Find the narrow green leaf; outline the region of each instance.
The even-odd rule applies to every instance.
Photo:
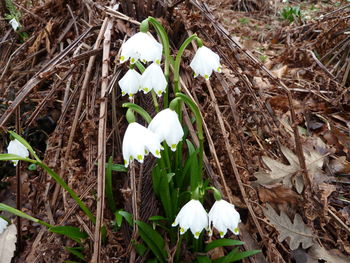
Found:
[[[208,258],[208,256],[205,256],[201,255],[196,257],[196,261],[199,263],[210,263],[212,262],[211,259]]]
[[[191,191],[193,191],[197,188],[200,183],[200,173],[199,169],[197,153],[195,148],[193,144],[188,140],[186,140],[186,141],[188,147],[190,163],[190,179]]]
[[[160,188],[161,190],[159,194],[160,195],[160,199],[164,209],[166,217],[172,218],[172,205],[170,195],[169,185],[167,176],[161,176],[160,181]]]
[[[166,217],[160,216],[152,216],[148,219],[151,221],[155,221],[166,220],[164,221],[168,220]]]
[[[165,251],[165,243],[161,235],[150,226],[147,224],[141,221],[136,220],[138,221],[135,221],[139,228],[139,232],[141,237],[151,250],[160,262],[166,262],[167,255]]]
[[[214,263],[228,263],[235,262],[248,257],[256,254],[261,252],[261,250],[255,250],[240,252],[238,251],[238,247],[234,248],[229,254],[214,261]]]
[[[27,158],[22,157],[18,155],[12,154],[0,154],[0,161],[5,161],[20,160],[32,163],[36,163],[37,161]]]
[[[120,172],[128,172],[128,167],[127,169],[124,165],[120,164],[112,164],[111,170],[112,169],[113,171]]]
[[[112,174],[113,160],[112,155],[109,159],[109,160],[106,167],[106,174],[105,178],[106,182],[106,188],[105,186],[106,196],[107,202],[110,208],[113,213],[116,211],[116,206],[115,201],[113,196],[112,179]]]
[[[125,211],[121,210],[118,211],[117,210],[115,214],[118,214],[122,216],[127,221],[130,226],[134,225],[133,224],[133,218],[132,214],[129,213]]]
[[[49,228],[49,232],[50,230],[51,232],[64,235],[70,238],[79,243],[80,243],[82,239],[84,239],[88,237],[87,233],[80,230],[79,228],[71,226],[53,226]]]
[[[70,253],[74,255],[80,259],[83,260],[85,260],[85,256],[81,251],[85,250],[84,249],[83,247],[65,247],[66,250]]]
[[[141,243],[137,243],[134,241],[132,241],[132,243],[136,251],[140,256],[144,256],[145,252],[146,254],[147,248],[147,247]]]
[[[205,250],[207,252],[213,249],[218,247],[229,246],[243,245],[245,243],[243,242],[238,240],[228,239],[218,239],[216,240],[215,240],[206,245]]]

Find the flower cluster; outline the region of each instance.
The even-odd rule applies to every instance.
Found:
[[[150,152],[156,157],[161,158],[160,152],[163,148],[161,142],[165,141],[170,148],[175,151],[178,143],[182,140],[184,133],[176,112],[170,109],[166,109],[159,112],[153,119],[147,128],[135,122],[130,123],[125,133],[123,141],[122,149],[125,167],[128,167],[129,163],[134,159],[138,160],[142,164],[145,156]]]
[[[138,32],[127,40],[121,47],[121,51],[120,62],[123,63],[130,59],[131,67],[118,83],[122,91],[122,96],[128,94],[130,99],[136,93],[141,90],[146,94],[152,90],[160,97],[165,92],[167,85],[167,81],[160,65],[162,56],[163,46],[153,38],[150,34],[143,32]],[[208,80],[211,75],[213,70],[217,72],[221,72],[220,58],[217,54],[205,46],[198,47],[198,49],[190,65],[194,72],[196,78],[199,74]],[[141,75],[134,68],[134,64],[138,61],[145,63],[152,62]]]
[[[233,205],[226,201],[221,199],[215,202],[208,214],[205,210],[200,201],[192,199],[182,207],[175,220],[172,226],[180,225],[180,234],[184,234],[188,229],[190,229],[195,238],[198,239],[203,229],[209,230],[209,235],[211,236],[213,232],[212,229],[213,227],[218,230],[221,238],[223,238],[227,232],[227,230],[231,230],[234,234],[238,235],[239,233],[238,225],[240,222],[240,216]]]
[[[154,62],[146,68],[142,75],[138,73],[135,69],[131,68],[128,71],[118,83],[122,91],[122,96],[127,94],[131,97],[141,89],[145,94],[152,90],[154,90],[159,97],[166,90],[167,82],[160,65],[163,48],[161,44],[154,39],[151,35],[143,32],[138,32],[129,39],[122,45],[120,61],[122,63],[130,59],[132,65],[139,60],[143,63]]]

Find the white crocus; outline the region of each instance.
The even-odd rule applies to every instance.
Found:
[[[144,157],[146,155],[150,152],[156,157],[159,158],[161,157],[160,152],[162,149],[158,136],[143,126],[135,122],[129,124],[125,133],[122,145],[122,149],[125,167],[128,167],[129,163],[134,159],[138,160],[141,163],[143,163]]]
[[[176,112],[168,108],[161,111],[153,118],[148,128],[158,136],[161,142],[165,140],[168,145],[172,151],[175,151],[178,143],[182,140],[184,133],[177,114]]]
[[[29,156],[29,153],[26,147],[20,142],[16,139],[15,140],[11,140],[7,148],[7,152],[10,154],[13,154],[26,158]],[[18,160],[13,160],[13,163],[15,167],[18,163]]]
[[[193,59],[190,64],[190,67],[193,69],[195,78],[199,75],[203,76],[205,79],[209,79],[211,75],[213,70],[217,72],[221,72],[221,68],[220,59],[219,55],[214,52],[210,49],[204,46],[203,46],[199,48],[198,49]]]
[[[9,22],[12,27],[15,31],[19,28],[20,25],[16,18],[14,18],[9,21]]]
[[[130,96],[128,97],[133,97],[134,94],[137,93],[140,88],[140,84],[141,76],[137,71],[133,69],[129,69],[122,79],[120,79],[118,83],[122,91],[122,95],[128,94]]]
[[[180,225],[180,234],[184,234],[188,229],[190,229],[195,238],[198,239],[202,230],[208,228],[208,216],[205,210],[200,201],[192,199],[182,207],[175,220],[172,226]]]
[[[8,222],[2,218],[0,216],[0,234],[4,232],[3,231],[7,228]]]
[[[161,44],[155,40],[152,36],[146,33],[142,32],[138,32],[127,40],[121,47],[121,53],[120,62],[122,63],[126,61],[130,58],[130,62],[133,64],[139,59],[143,62],[155,62],[158,64],[160,64],[162,53],[163,48]]]
[[[146,68],[141,77],[141,88],[144,92],[145,94],[152,90],[153,89],[156,93],[160,97],[165,90],[167,85],[167,82],[162,70],[160,66],[156,63],[152,63],[151,65]]]
[[[230,203],[224,200],[218,200],[220,201],[216,201],[209,212],[209,224],[210,230],[209,234],[211,237],[212,233],[212,227],[215,227],[219,232],[221,238],[223,238],[227,232],[228,229],[232,231],[234,234],[238,235],[239,233],[238,225],[240,222],[240,215],[235,209],[234,205],[230,204]]]

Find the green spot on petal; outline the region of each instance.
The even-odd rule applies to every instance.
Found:
[[[222,71],[221,67],[218,67],[217,69],[217,73],[218,71],[219,73]]]
[[[124,165],[127,165],[128,163],[128,161],[126,160],[124,160]]]
[[[122,92],[122,96],[126,95],[126,94],[123,90]]]
[[[162,93],[162,91],[158,91],[157,94],[160,96]]]
[[[239,232],[239,228],[237,226],[234,230],[234,233],[238,234]]]
[[[160,60],[157,59],[155,62],[156,62],[156,64],[160,65]]]
[[[131,58],[131,62],[132,64],[135,63],[135,58]]]
[[[129,96],[130,97],[132,98],[134,95],[135,94],[130,93]]]
[[[147,92],[150,90],[148,88],[144,88],[144,91]]]
[[[144,59],[141,61],[144,63],[148,62]]]
[[[209,78],[210,77],[206,74],[205,73],[204,77],[207,81]]]
[[[155,152],[158,157],[160,155],[160,151],[157,149]]]
[[[172,144],[171,147],[172,149],[176,149],[177,145],[176,144]]]
[[[184,228],[180,228],[180,232],[182,235],[185,231]]]
[[[130,156],[130,160],[133,160],[134,159],[132,155]]]
[[[148,154],[148,152],[145,148],[144,154],[145,153],[146,156]]]
[[[138,155],[137,158],[139,161],[142,161],[143,158],[142,155]]]
[[[200,234],[200,232],[196,232],[195,234],[195,238],[196,236],[198,238]]]
[[[198,74],[194,72],[193,75],[195,77],[199,76],[198,75]]]
[[[221,238],[222,236],[223,238],[224,234],[221,230],[219,233]]]
[[[124,62],[125,58],[124,56],[121,56],[120,59],[121,62]]]

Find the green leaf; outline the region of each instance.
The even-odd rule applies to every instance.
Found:
[[[124,165],[120,164],[112,164],[111,167],[112,170],[118,172],[128,172],[128,167],[127,169]]]
[[[138,225],[139,229],[139,233],[141,237],[160,262],[166,262],[167,256],[166,252],[165,251],[165,243],[161,235],[150,226],[147,224],[141,221],[137,221],[134,222]]]
[[[137,243],[134,241],[132,241],[132,243],[136,251],[140,256],[144,256],[147,250],[147,247],[141,243]]]
[[[64,235],[70,238],[79,243],[80,243],[82,239],[84,239],[88,237],[87,233],[80,230],[79,228],[71,226],[53,226],[49,228],[49,232],[50,230],[51,232]]]
[[[85,260],[85,255],[81,252],[85,249],[82,247],[65,247],[66,250],[70,253],[74,255],[80,259],[83,260]]]
[[[112,155],[109,159],[109,160],[106,167],[106,173],[105,177],[106,187],[105,186],[106,196],[107,202],[110,208],[113,213],[116,211],[116,206],[115,201],[113,196],[112,179],[112,174],[113,160]]]
[[[168,176],[164,176],[164,175],[160,177],[160,187],[161,191],[159,193],[161,202],[163,206],[165,213],[166,217],[171,218],[173,210],[172,209],[172,204],[171,200],[169,187]]]
[[[197,188],[201,181],[200,178],[199,164],[198,163],[197,152],[193,144],[188,140],[186,140],[187,145],[188,147],[190,163],[190,179],[191,191],[193,191]]]
[[[163,220],[167,221],[168,219],[166,217],[160,216],[152,216],[148,219],[151,221],[158,221]]]
[[[255,250],[240,252],[238,251],[238,247],[234,248],[229,254],[214,261],[214,263],[228,263],[235,262],[248,257],[256,254],[261,252],[261,250]]]
[[[7,161],[20,160],[33,163],[36,163],[36,161],[31,159],[22,157],[18,155],[12,154],[0,154],[0,161]]]
[[[131,214],[127,212],[122,210],[119,210],[115,212],[116,222],[119,227],[120,227],[121,223],[122,223],[120,218],[119,216],[123,217],[127,221],[130,226],[134,225],[133,224],[133,218],[132,214]],[[119,222],[120,224],[117,223]]]
[[[205,256],[201,255],[196,257],[196,261],[199,263],[210,263],[212,262],[211,259],[208,258],[208,256]]]
[[[216,240],[215,240],[206,245],[205,250],[207,252],[213,249],[218,247],[229,246],[243,245],[245,243],[243,242],[238,240],[228,239],[218,239]]]

